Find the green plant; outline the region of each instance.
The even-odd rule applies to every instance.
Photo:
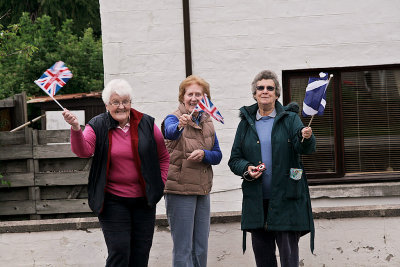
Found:
[[[7,185],[9,188],[11,186],[11,182],[3,179],[5,178],[0,174],[0,184],[3,185]]]
[[[0,99],[25,91],[28,96],[39,95],[45,95],[42,91],[33,81],[39,78],[48,67],[52,66],[56,61],[63,60],[71,70],[74,76],[57,94],[63,94],[96,91],[102,90],[103,86],[103,73],[102,50],[101,40],[94,37],[92,28],[86,29],[82,37],[77,36],[72,30],[73,21],[69,19],[64,21],[60,30],[57,30],[55,26],[51,23],[51,18],[45,15],[38,18],[33,23],[28,13],[23,13],[18,24],[9,25],[5,30],[0,24]]]
[[[90,27],[94,29],[94,33],[97,38],[101,37],[100,5],[98,0],[49,0],[31,0],[27,1],[15,0],[9,0],[5,1],[0,1],[0,16],[3,16],[3,25],[15,24],[19,22],[19,18],[24,11],[29,15],[30,20],[34,21],[38,18],[44,15],[50,16],[52,24],[59,30],[66,19],[71,19],[75,21],[72,27],[73,32],[79,36],[83,36],[84,30]]]

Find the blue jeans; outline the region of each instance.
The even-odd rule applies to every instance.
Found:
[[[125,198],[109,194],[106,194],[104,202],[103,210],[98,217],[101,225],[108,251],[108,256],[106,266],[128,266],[143,267],[148,266],[149,254],[152,245],[155,223],[155,207],[148,207],[145,197],[135,198]]]
[[[210,195],[185,195],[167,194],[165,197],[166,211],[173,241],[173,252],[172,267],[205,267],[207,264],[208,240],[210,228]]]

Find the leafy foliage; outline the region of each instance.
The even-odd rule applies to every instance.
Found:
[[[6,181],[0,173],[0,185],[7,185],[9,188],[11,186],[11,182],[7,180]]]
[[[44,15],[50,16],[52,24],[58,29],[60,29],[66,19],[71,19],[75,22],[71,27],[72,31],[79,36],[83,36],[85,29],[90,28],[94,29],[94,34],[98,39],[101,35],[101,27],[99,1],[97,0],[65,0],[61,1],[49,0],[31,0],[27,1],[15,0],[8,0],[6,1],[0,1],[0,15],[8,14],[2,19],[3,25],[17,24],[22,13],[27,12],[31,20],[34,21],[38,18]]]
[[[73,73],[74,77],[60,90],[58,94],[97,91],[103,89],[103,76],[102,47],[101,40],[97,40],[94,36],[91,28],[86,29],[82,37],[77,36],[72,30],[73,21],[69,19],[65,20],[60,30],[56,30],[49,16],[45,15],[32,22],[28,13],[23,13],[18,24],[10,25],[4,30],[0,24],[0,72],[0,99],[25,91],[29,96],[36,95],[44,95],[42,91],[33,81],[39,78],[48,67],[52,66],[56,61],[63,60]]]

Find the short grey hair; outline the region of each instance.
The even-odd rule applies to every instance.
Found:
[[[108,105],[110,100],[111,95],[114,93],[118,94],[120,96],[124,96],[129,95],[131,102],[133,98],[133,90],[132,88],[126,80],[122,79],[113,79],[107,84],[102,93],[102,99],[105,104]]]
[[[273,81],[275,85],[275,93],[277,97],[280,97],[281,92],[281,88],[277,75],[272,71],[268,70],[264,70],[262,71],[256,75],[251,84],[251,89],[253,97],[256,94],[256,90],[257,82],[263,80],[263,79],[267,80],[269,79],[273,80]]]

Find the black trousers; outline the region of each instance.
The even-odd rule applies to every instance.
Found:
[[[108,251],[108,256],[106,266],[131,266],[140,267],[148,266],[149,255],[152,244],[155,224],[155,215],[156,209],[148,206],[144,197],[138,198],[126,198],[120,197],[110,194],[106,194],[104,202],[103,212],[98,216],[101,225]]]
[[[257,267],[277,267],[276,250],[276,246],[278,247],[280,259],[281,267],[299,267],[299,251],[298,244],[301,234],[300,232],[292,231],[268,231],[264,229],[251,230],[252,241],[252,245],[255,257]],[[264,211],[265,219],[267,216],[268,204],[268,200],[264,200]]]

